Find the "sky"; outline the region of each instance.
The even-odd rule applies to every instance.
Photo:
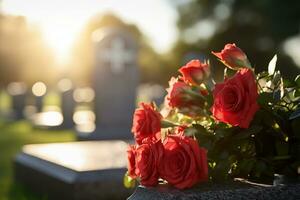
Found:
[[[2,0],[2,11],[7,14],[21,15],[26,17],[30,24],[37,26],[40,28],[46,41],[53,49],[56,53],[58,59],[63,62],[67,60],[73,43],[89,19],[98,14],[111,12],[122,18],[126,22],[136,24],[148,39],[150,44],[159,52],[164,52],[168,50],[175,41],[177,36],[176,21],[178,16],[174,7],[170,4],[171,0]]]

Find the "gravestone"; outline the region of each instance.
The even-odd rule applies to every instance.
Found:
[[[36,112],[40,113],[41,112],[42,112],[43,105],[43,101],[44,97],[42,96],[35,96],[35,102]]]
[[[126,170],[126,153],[127,143],[120,141],[91,141],[87,142],[56,143],[50,144],[25,145],[21,153],[15,158],[15,178],[18,182],[22,183],[27,187],[36,192],[47,196],[49,200],[55,200],[59,199],[70,200],[87,200],[110,199],[126,199],[132,191],[125,189],[123,185],[123,177]]]
[[[25,107],[27,94],[27,88],[24,82],[13,82],[8,85],[7,90],[9,94],[10,96],[11,94],[11,104],[13,116],[14,119],[17,120],[24,119],[24,114],[23,112]]]
[[[74,111],[75,107],[75,103],[73,97],[73,86],[71,80],[67,79],[62,79],[58,82],[58,86],[59,94],[55,89],[55,93],[50,91],[49,95],[58,95],[57,97],[59,100],[60,107],[56,104],[44,106],[43,111],[41,108],[43,107],[43,103],[41,105],[37,105],[37,102],[44,102],[42,101],[46,93],[45,89],[44,92],[45,93],[37,92],[39,90],[33,90],[35,106],[36,110],[37,108],[37,112],[29,118],[35,128],[47,129],[51,130],[66,129],[70,129],[74,127],[73,118]]]
[[[61,93],[60,95],[61,99],[61,110],[63,118],[63,122],[60,127],[63,128],[72,128],[74,127],[73,116],[75,108],[75,102],[73,97],[73,93],[74,91],[72,81],[68,79],[63,79],[59,81],[58,86],[59,89]]]
[[[132,123],[132,118],[135,108],[136,96],[139,74],[137,64],[137,54],[138,48],[136,40],[130,33],[120,29],[108,28],[110,29],[100,29],[93,33],[93,39],[95,51],[95,66],[93,76],[93,88],[95,92],[95,101],[94,101],[96,120],[96,130],[93,132],[88,134],[79,132],[78,135],[79,139],[83,140],[90,139],[131,139],[132,135],[130,131]]]
[[[46,96],[47,89],[47,85],[46,87],[45,83],[38,81],[40,82],[36,82],[32,87],[32,92],[34,96],[34,103],[36,108],[36,112],[38,113],[42,112],[43,106],[43,102],[45,94]]]

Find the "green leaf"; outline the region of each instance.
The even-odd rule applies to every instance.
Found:
[[[211,135],[204,126],[203,126],[199,124],[193,124],[193,128],[197,130],[197,132],[201,134],[210,136]]]
[[[219,161],[216,165],[214,169],[214,174],[215,172],[216,176],[215,178],[220,179],[224,179],[227,175],[228,177],[228,173],[230,169],[230,165],[231,163],[227,160],[221,160],[223,161]]]
[[[257,77],[259,79],[264,78],[269,76],[269,73],[265,71],[263,71],[259,73],[258,72]]]
[[[259,160],[259,161],[256,162],[255,166],[255,170],[254,174],[256,177],[260,177],[263,172],[267,169],[267,164],[266,166],[265,162]]]
[[[270,75],[274,74],[276,66],[277,59],[277,55],[275,54],[271,61],[269,63],[268,68],[268,72]]]
[[[170,121],[166,120],[162,120],[161,123],[161,127],[164,128],[168,128],[177,126],[178,125]]]
[[[297,89],[293,91],[293,95],[295,98],[300,96],[300,89]]]
[[[285,89],[286,88],[295,87],[296,85],[296,84],[293,80],[285,79],[283,80],[284,84]]]
[[[208,105],[208,107],[211,107],[213,103],[213,99],[214,101],[213,97],[212,92],[209,91],[209,93],[206,97],[207,100],[206,101]]]
[[[136,180],[132,178],[130,176],[129,177],[127,172],[124,176],[123,181],[124,186],[127,188],[134,188],[136,185]]]
[[[298,75],[295,79],[295,81],[298,87],[300,87],[300,75]]]
[[[231,69],[227,67],[225,67],[224,72],[224,78],[229,78],[235,75],[236,71]]]
[[[239,140],[248,138],[252,135],[254,135],[260,132],[263,128],[262,126],[254,125],[253,125],[247,129],[244,129],[242,130],[234,136],[235,141],[236,140]]]
[[[277,88],[276,89],[273,94],[273,99],[278,102],[284,95],[284,89],[283,80],[284,79],[280,78],[280,82],[278,83],[276,83],[276,85],[278,84]]]
[[[291,124],[292,128],[294,134],[297,139],[300,139],[300,130],[299,132],[300,128],[300,118],[297,118],[293,120]]]
[[[277,87],[282,81],[283,83],[282,78],[280,71],[275,71],[274,74],[272,81],[275,87],[276,86]]]
[[[213,147],[213,143],[211,141],[207,140],[208,141],[201,140],[200,143],[201,147],[203,147],[208,150],[208,155],[210,153],[210,149],[214,148]]]
[[[233,131],[236,130],[236,127],[231,127],[233,128],[220,128],[215,131],[215,137],[220,138],[228,137],[228,136],[232,135]]]
[[[238,166],[240,171],[243,175],[247,175],[251,172],[253,168],[255,163],[255,159],[251,158],[252,159],[246,159],[242,160],[239,164],[238,162]]]
[[[268,105],[269,102],[273,103],[274,100],[273,97],[272,93],[262,92],[264,93],[259,94],[258,101],[259,104],[262,105]]]
[[[194,136],[198,133],[200,133],[196,130],[198,129],[192,128],[186,128],[184,132],[185,135],[188,136]]]
[[[290,155],[286,155],[284,156],[275,156],[271,159],[273,160],[277,160],[275,161],[282,160],[286,160],[291,159],[291,156]]]
[[[289,120],[292,120],[300,117],[300,108],[299,108],[291,114],[289,118]]]
[[[277,154],[280,156],[288,155],[289,147],[288,143],[282,141],[278,141],[275,143]]]
[[[226,151],[223,151],[219,156],[220,159],[224,160],[228,159],[229,155],[230,154]]]

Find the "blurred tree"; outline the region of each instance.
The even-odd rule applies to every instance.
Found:
[[[76,80],[84,84],[88,84],[92,76],[93,58],[93,46],[91,42],[91,37],[93,32],[98,29],[108,27],[115,27],[124,29],[132,33],[138,42],[140,46],[139,47],[139,63],[141,74],[141,82],[158,82],[162,80],[161,66],[163,62],[159,54],[157,54],[149,44],[147,40],[138,28],[134,25],[125,23],[121,19],[116,16],[112,14],[106,14],[99,16],[95,16],[87,25],[80,36],[74,48],[74,58],[72,62],[74,69],[71,76]]]
[[[178,26],[180,33],[179,39],[170,53],[170,65],[177,66],[174,64],[179,63],[183,64],[184,57],[191,52],[198,52],[206,54],[207,59],[213,57],[209,54],[211,50],[218,51],[222,49],[226,43],[235,43],[245,51],[253,65],[257,71],[265,70],[269,61],[274,54],[278,54],[278,67],[285,76],[294,76],[299,73],[299,69],[289,56],[284,51],[282,47],[285,41],[292,36],[299,34],[300,16],[300,1],[296,0],[283,1],[278,0],[199,0],[179,1],[177,0],[175,4],[179,14]],[[220,74],[223,70],[223,66],[214,59],[210,59],[214,68],[216,74]]]
[[[51,70],[51,65],[53,65],[53,60],[51,52],[47,49],[45,44],[43,42],[40,32],[27,24],[25,18],[16,16],[2,15],[0,13],[0,84],[5,85],[12,81],[24,81],[30,84],[38,80],[49,81],[53,78],[53,70]]]

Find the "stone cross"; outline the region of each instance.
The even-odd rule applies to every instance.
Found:
[[[111,47],[107,49],[106,48],[102,54],[101,54],[104,61],[110,63],[111,63],[111,69],[113,73],[118,74],[122,73],[124,69],[125,64],[130,63],[131,63],[134,58],[135,58],[133,52],[125,48],[125,43],[123,39],[121,38],[114,38],[111,43]]]

